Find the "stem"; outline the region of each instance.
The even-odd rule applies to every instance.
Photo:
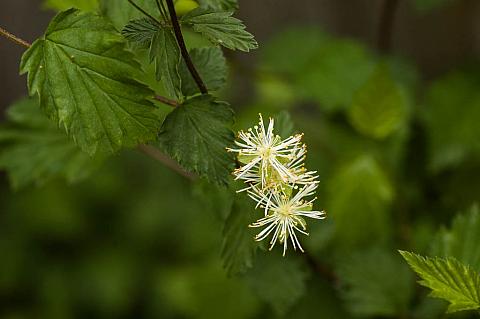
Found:
[[[319,263],[312,255],[305,251],[304,255],[306,259],[306,261],[309,266],[313,271],[318,273],[324,277],[327,281],[334,285],[337,285],[339,280],[337,276],[333,271],[323,264]]]
[[[12,34],[4,29],[0,27],[0,35],[4,36],[6,38],[15,43],[23,46],[26,48],[30,48],[31,46],[31,44],[24,40]]]
[[[176,39],[181,51],[182,56],[188,68],[188,69],[196,83],[199,89],[202,94],[207,94],[208,90],[196,69],[193,63],[186,47],[185,43],[178,19],[175,10],[173,0],[166,0],[167,5],[171,20]]]
[[[165,21],[166,22],[168,22],[167,13],[167,12],[163,4],[163,0],[156,0],[156,4],[158,9]]]
[[[180,103],[176,101],[162,96],[157,95],[153,98],[156,100],[164,104],[174,107],[178,107],[180,104]]]
[[[166,166],[179,174],[184,177],[192,181],[196,180],[197,176],[184,170],[183,168],[178,165],[178,163],[166,155],[156,148],[148,145],[139,145],[137,148],[139,151],[156,160],[160,162]]]
[[[399,0],[384,0],[383,5],[379,23],[378,35],[377,44],[379,50],[387,54],[391,49],[392,43],[392,34],[395,17],[396,11],[399,4]]]
[[[162,25],[162,23],[157,19],[148,13],[143,9],[131,0],[127,0],[130,4],[143,14],[159,24],[160,25]]]

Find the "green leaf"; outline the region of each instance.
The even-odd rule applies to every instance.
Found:
[[[235,275],[245,273],[248,269],[253,267],[254,260],[256,251],[259,245],[254,239],[255,232],[249,226],[254,220],[254,216],[255,209],[252,201],[244,195],[237,194],[234,201],[231,211],[225,222],[223,232],[222,258],[224,267],[229,275]]]
[[[149,50],[150,61],[155,64],[156,81],[162,81],[168,96],[177,99],[181,98],[181,80],[179,72],[179,66],[182,59],[179,47],[171,28],[165,27],[150,19],[144,18],[145,19],[133,20],[128,23],[122,31],[122,33],[127,39],[140,46]]]
[[[217,11],[232,11],[238,9],[238,0],[199,0],[200,5],[205,8],[209,8],[214,10]]]
[[[211,95],[202,95],[187,100],[168,115],[164,122],[159,135],[160,146],[186,169],[192,172],[197,173],[211,181],[221,184],[228,184],[230,173],[234,166],[234,157],[225,149],[233,143],[234,135],[231,129],[233,122],[233,112],[227,103],[215,101]]]
[[[359,132],[367,136],[380,139],[386,138],[400,128],[405,122],[408,108],[406,96],[401,89],[393,80],[388,70],[385,66],[380,66],[370,77],[366,83],[362,85],[354,95],[352,105],[349,109],[348,115],[351,123]]]
[[[84,11],[96,11],[98,8],[98,0],[46,0],[44,3],[45,7],[59,11],[67,10],[68,9],[72,8],[76,8],[80,9]]]
[[[338,273],[343,284],[342,295],[352,313],[359,316],[372,317],[378,316],[383,317],[390,316],[392,317],[404,315],[408,312],[409,302],[413,293],[413,279],[411,273],[398,255],[393,255],[390,251],[376,248],[353,253],[347,258],[342,261],[338,268]]]
[[[394,190],[386,174],[373,157],[369,155],[362,155],[340,168],[332,177],[328,188],[327,212],[335,224],[336,239],[340,246],[345,248],[354,247],[371,242],[380,242],[386,239],[389,234],[389,211],[394,195]]]
[[[221,45],[232,50],[238,50],[247,52],[258,47],[258,45],[254,38],[254,36],[245,30],[245,25],[239,19],[232,17],[232,12],[215,12],[201,8],[198,8],[185,15],[182,19],[183,24],[191,25],[194,31],[202,34],[213,43],[217,45]]]
[[[9,108],[7,115],[7,122],[0,127],[0,169],[4,169],[8,172],[13,188],[19,189],[31,184],[41,185],[52,178],[61,177],[71,183],[79,181],[89,176],[100,162],[91,158],[72,143],[65,134],[61,131],[43,115],[36,101],[26,99],[18,102]]]
[[[422,279],[419,283],[428,288],[432,289],[430,296],[447,300],[450,304],[447,313],[468,310],[476,310],[480,308],[480,275],[469,266],[462,264],[453,257],[441,258],[435,258],[425,257],[412,253],[404,251],[399,251],[410,266]]]
[[[150,55],[150,59],[155,63],[155,67],[157,80],[161,80],[163,83],[168,95],[177,99],[181,97],[181,79],[179,73],[179,67],[181,59],[180,49],[173,33],[171,29],[162,29],[156,33],[151,42]]]
[[[430,165],[433,170],[437,171],[453,165],[457,165],[470,157],[480,157],[480,127],[477,122],[480,117],[480,78],[477,68],[472,68],[474,71],[466,72],[455,71],[434,82],[428,90],[426,96],[424,117],[430,146]]]
[[[333,39],[320,46],[315,52],[314,56],[305,67],[296,73],[296,81],[300,91],[308,98],[313,99],[319,103],[321,108],[327,111],[335,111],[348,108],[351,104],[355,93],[368,79],[374,69],[374,61],[372,55],[363,46],[356,42],[351,40],[333,40]]]
[[[100,0],[100,10],[101,14],[111,21],[117,30],[122,30],[127,23],[132,20],[146,17],[140,12],[126,0],[125,1],[115,0]],[[155,0],[135,0],[134,2],[143,9],[150,14],[160,20],[159,12],[157,8]]]
[[[196,48],[191,50],[190,53],[193,63],[209,91],[215,91],[220,89],[225,85],[227,77],[227,67],[226,60],[221,49],[214,47],[208,48]],[[183,96],[191,96],[200,92],[188,69],[186,63],[182,60],[179,70]]]
[[[284,258],[277,254],[271,252],[267,254],[259,254],[255,262],[255,266],[247,273],[245,278],[260,299],[268,303],[278,315],[284,315],[291,307],[295,305],[306,291],[306,283],[307,275],[300,260],[293,258]]]
[[[133,59],[132,54],[125,50],[124,40],[107,21],[98,16],[73,9],[58,14],[51,22],[44,37],[38,40],[24,53],[21,63],[21,73],[28,73],[28,84],[30,95],[37,95],[40,99],[40,105],[47,115],[63,127],[81,149],[90,154],[101,153],[114,153],[123,147],[132,147],[155,138],[160,123],[154,106],[148,99],[154,95],[150,89],[135,80],[142,77],[139,64]]]
[[[480,216],[478,206],[474,205],[469,209],[467,213],[458,215],[455,217],[450,230],[443,229],[439,232],[434,241],[432,254],[442,256],[448,256],[453,257],[463,263],[467,264],[475,270],[480,271],[480,248],[478,244],[480,241]]]

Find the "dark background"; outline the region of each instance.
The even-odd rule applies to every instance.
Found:
[[[438,10],[424,14],[415,13],[411,3],[405,0],[399,0],[392,35],[392,52],[412,60],[427,78],[440,74],[470,57],[480,55],[480,1],[476,0],[456,1]],[[336,35],[351,37],[362,41],[371,46],[375,46],[378,36],[378,27],[384,0],[303,0],[299,1],[279,0],[242,0],[239,15],[245,22],[251,32],[256,35],[260,45],[272,35],[292,24],[314,24],[322,26],[325,30]],[[39,1],[29,0],[3,0],[0,9],[0,25],[15,34],[29,41],[33,41],[43,33],[53,13],[42,9]],[[2,90],[0,96],[0,110],[4,109],[13,101],[26,94],[25,79],[18,76],[18,67],[23,48],[3,39],[0,43],[0,82]],[[254,51],[247,59],[255,59]]]

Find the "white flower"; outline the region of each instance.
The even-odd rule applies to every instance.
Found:
[[[233,171],[237,180],[242,179],[250,186],[241,191],[251,188],[251,185],[260,185],[262,189],[266,189],[271,188],[283,183],[289,183],[306,184],[313,181],[315,172],[305,172],[303,165],[303,161],[305,157],[306,147],[301,141],[303,134],[298,134],[290,137],[284,140],[278,135],[274,135],[274,120],[270,117],[267,130],[264,125],[262,115],[260,114],[259,124],[245,132],[241,130],[238,135],[240,141],[234,142],[241,148],[235,149],[228,148],[228,151],[238,153],[238,158],[240,162],[245,162],[247,164]]]
[[[314,211],[311,209],[316,198],[308,201],[303,198],[314,194],[319,183],[310,183],[301,188],[293,197],[288,195],[284,192],[272,192],[267,195],[256,187],[249,190],[249,195],[258,202],[261,207],[265,209],[265,216],[249,226],[252,227],[266,227],[254,238],[258,241],[262,241],[273,233],[270,243],[270,251],[278,240],[283,246],[283,256],[286,253],[289,237],[294,250],[299,249],[303,252],[302,248],[296,234],[297,231],[303,234],[307,235],[305,217],[316,219],[324,219],[326,214],[322,211]]]

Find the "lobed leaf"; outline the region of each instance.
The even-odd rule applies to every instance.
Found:
[[[217,45],[221,45],[232,50],[238,50],[247,52],[258,47],[258,43],[255,41],[254,36],[245,30],[245,25],[239,19],[232,17],[232,12],[216,12],[202,8],[198,8],[185,15],[182,19],[182,23],[192,26],[194,31],[200,33],[213,43]]]
[[[227,77],[227,67],[226,60],[220,48],[212,47],[207,48],[195,48],[190,51],[191,58],[197,70],[209,91],[215,91],[220,89],[225,85]],[[200,93],[196,84],[187,67],[186,63],[182,60],[179,70],[181,81],[182,92],[184,96],[191,96]]]
[[[155,138],[160,122],[154,106],[149,100],[154,95],[152,91],[136,80],[143,75],[138,64],[134,59],[132,54],[125,49],[125,43],[123,39],[105,19],[90,13],[82,13],[75,8],[58,14],[51,22],[44,37],[39,39],[24,53],[21,63],[21,73],[28,73],[28,84],[30,95],[39,97],[41,107],[47,115],[63,127],[80,148],[91,155],[98,153],[114,153],[123,147],[132,147]]]
[[[201,175],[210,181],[227,185],[230,174],[234,166],[234,157],[225,149],[233,143],[234,135],[230,128],[233,123],[233,112],[227,103],[216,101],[211,95],[202,95],[187,100],[168,115],[165,120],[159,134],[160,147],[181,164],[187,170]]]
[[[480,216],[478,206],[474,205],[464,214],[457,215],[454,220],[450,229],[441,229],[434,241],[432,254],[442,256],[450,256],[455,258],[461,262],[467,264],[477,271],[480,271],[480,248],[478,244],[480,241]]]
[[[252,218],[255,210],[251,201],[243,196],[237,194],[230,213],[225,221],[223,232],[223,240],[221,256],[223,261],[223,265],[229,275],[235,275],[244,273],[249,269],[253,267],[254,260],[257,248],[259,247],[259,243],[254,240],[254,232],[248,226],[253,222]]]
[[[480,275],[469,266],[461,263],[453,257],[441,258],[435,258],[425,257],[412,253],[404,251],[400,251],[401,255],[403,256],[410,266],[422,279],[419,283],[428,288],[432,289],[430,296],[447,300],[450,304],[447,312],[454,312],[468,310],[476,310],[480,308]]]

